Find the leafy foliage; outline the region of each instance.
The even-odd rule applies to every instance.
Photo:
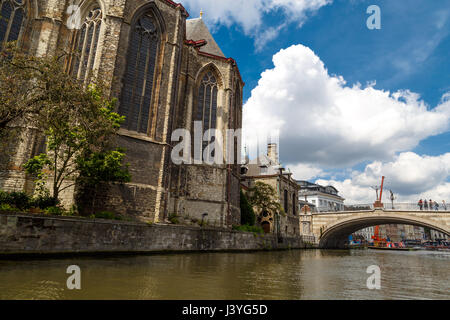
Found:
[[[131,181],[131,176],[128,171],[128,164],[123,166],[124,155],[123,149],[118,149],[116,150],[101,152],[95,152],[85,157],[79,157],[77,160],[77,164],[80,174],[80,178],[86,185],[95,185],[100,182],[107,181],[121,182],[123,183]]]
[[[1,191],[0,192],[0,204],[3,204],[11,206],[16,208],[20,210],[24,210],[30,208],[32,205],[32,200],[30,196],[23,192],[13,192],[9,193]]]
[[[65,212],[66,211],[62,208],[57,206],[51,206],[44,210],[44,212],[48,215],[58,216],[62,216]]]
[[[179,224],[179,220],[177,215],[175,214],[170,214],[168,218],[169,221],[173,224]]]
[[[38,58],[27,55],[19,50],[13,42],[6,44],[0,53],[0,135],[6,135],[8,130],[8,126],[19,120],[30,120],[45,106],[42,102],[45,98],[44,82],[33,80],[40,78],[44,69],[40,67],[42,64],[42,58]]]
[[[123,217],[113,212],[106,211],[102,211],[91,215],[90,218],[95,219],[100,219],[117,220],[123,220]]]
[[[78,181],[89,184],[95,184],[101,181],[111,181],[126,182],[130,180],[127,166],[123,166],[124,151],[112,146],[113,137],[117,132],[125,118],[114,112],[116,100],[107,98],[100,81],[93,81],[87,87],[71,75],[65,72],[62,60],[64,56],[33,57],[22,52],[11,43],[0,54],[0,135],[2,143],[0,143],[0,155],[6,154],[8,142],[4,142],[13,136],[13,127],[24,123],[33,124],[42,130],[46,137],[48,151],[31,159],[24,166],[25,170],[36,177],[38,194],[43,197],[49,197],[50,193],[47,186],[49,178],[53,197],[57,199],[62,191],[73,186]],[[7,157],[1,160],[3,165],[7,165]]]
[[[59,204],[59,200],[51,196],[47,195],[40,195],[33,199],[33,207],[39,208],[41,209],[45,209],[49,207],[54,207],[58,205]]]
[[[246,232],[252,232],[258,234],[264,234],[264,232],[262,228],[257,226],[243,225],[239,226],[233,226],[233,230],[237,231]]]
[[[244,225],[248,225],[253,226],[255,223],[255,218],[256,220],[255,214],[253,208],[250,203],[249,203],[246,195],[241,190],[240,193],[240,199],[241,219],[241,224]]]
[[[0,204],[0,212],[16,212],[20,211],[20,210],[16,208],[11,206],[11,205],[4,203],[2,204]]]
[[[0,190],[0,205],[6,205],[19,210],[23,211],[32,208],[36,208],[45,209],[56,206],[60,203],[58,200],[52,197],[48,196],[40,196],[33,198],[24,192],[5,192]]]
[[[249,195],[248,200],[251,205],[258,211],[256,212],[261,212],[265,210],[274,214],[279,213],[285,213],[281,206],[278,199],[276,190],[271,186],[265,183],[259,181],[251,188],[250,188],[248,193]]]
[[[46,178],[47,172],[51,172],[53,180],[53,196],[58,199],[60,192],[76,184],[77,173],[81,173],[81,178],[86,178],[86,182],[95,183],[99,181],[130,181],[127,169],[122,169],[123,152],[119,150],[111,151],[103,151],[108,147],[109,139],[119,128],[124,118],[113,112],[115,101],[104,100],[101,90],[94,85],[85,90],[76,86],[69,88],[78,93],[78,99],[71,95],[60,97],[68,99],[63,106],[45,109],[41,122],[46,134],[48,151],[47,155],[39,155],[29,161],[25,167],[28,173],[37,175],[38,181]],[[63,186],[63,182],[70,181]]]

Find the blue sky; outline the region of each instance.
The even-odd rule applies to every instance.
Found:
[[[251,5],[240,0],[228,1],[234,8],[210,5],[217,1],[185,0],[184,4],[192,17],[198,17],[199,8],[204,9],[204,18],[225,55],[237,61],[246,86],[244,90],[244,112],[269,116],[278,115],[269,104],[262,106],[268,98],[262,93],[270,83],[269,74],[261,76],[265,70],[272,70],[270,78],[283,78],[291,89],[277,88],[284,93],[270,103],[279,105],[286,101],[283,115],[278,116],[284,132],[280,137],[281,161],[292,168],[297,177],[336,185],[347,198],[354,202],[365,200],[370,195],[366,188],[383,174],[389,176],[386,180],[406,200],[421,196],[450,197],[450,156],[446,156],[450,151],[450,99],[445,94],[450,92],[450,2],[446,0],[410,0],[406,1],[378,0],[257,0]],[[392,122],[381,120],[380,125],[371,127],[374,136],[386,134],[384,138],[376,139],[370,137],[370,131],[352,142],[343,138],[347,134],[363,131],[360,127],[345,128],[348,121],[364,122],[364,114],[346,119],[327,115],[337,110],[341,114],[345,114],[346,92],[350,93],[348,103],[368,110],[367,119],[385,119],[385,114],[393,114]],[[303,120],[321,125],[308,125],[308,132],[331,131],[321,139],[305,131],[297,131],[295,135],[285,132],[296,125],[289,119],[290,112],[298,118],[299,124]],[[381,30],[369,30],[366,25],[367,9],[371,5],[378,5],[381,10]],[[295,75],[287,75],[283,62],[286,58],[296,62],[296,54],[301,62],[297,84]],[[401,177],[413,170],[431,166],[439,167],[428,174],[416,174],[416,179]],[[310,67],[324,76],[317,84],[301,71]],[[332,83],[333,77],[342,77],[346,82],[321,93],[321,84]],[[341,123],[328,130],[326,122],[317,121],[321,107],[325,119]],[[372,149],[347,147],[359,143],[373,145]],[[314,108],[315,103],[323,95],[330,96]],[[273,58],[278,55],[280,63],[274,65]],[[241,10],[237,8],[241,2],[247,7]],[[303,93],[298,97],[295,93],[296,87]],[[247,125],[253,130],[257,125],[253,122]],[[341,148],[333,148],[333,138]],[[324,67],[314,63],[318,58]],[[393,95],[397,91],[402,92],[398,98]],[[359,82],[360,88],[350,89]],[[380,97],[384,91],[388,97]],[[417,184],[422,184],[424,188],[417,188]],[[316,91],[320,96],[314,97]]]
[[[261,52],[255,52],[255,46],[252,37],[243,33],[240,25],[226,26],[210,26],[214,31],[214,35],[225,55],[233,57],[238,61],[241,72],[247,84],[244,92],[246,100],[256,85],[262,71],[273,66],[271,57],[280,50],[294,44],[301,43],[311,48],[325,63],[330,73],[341,74],[349,83],[377,80],[376,87],[390,90],[407,89],[421,94],[424,100],[432,105],[436,104],[444,93],[450,90],[450,36],[450,25],[448,19],[450,4],[447,0],[364,1],[335,0],[332,5],[324,6],[299,29],[293,21],[286,29],[281,31],[278,38],[269,42]],[[366,25],[366,20],[369,16],[366,11],[369,4],[377,4],[381,7],[382,30],[369,30]],[[435,30],[440,16],[447,17],[446,24],[437,40],[432,44],[426,45],[428,41],[433,42],[430,36]],[[284,17],[280,14],[270,14],[264,17],[264,23],[270,26],[277,26]],[[391,59],[405,62],[409,66],[404,69],[392,63]]]

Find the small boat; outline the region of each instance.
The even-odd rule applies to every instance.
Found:
[[[415,248],[397,247],[390,247],[372,246],[368,246],[369,249],[384,250],[388,250],[405,251],[413,251],[420,250],[420,248]]]
[[[419,249],[412,247],[407,247],[403,241],[399,242],[394,242],[380,236],[379,226],[376,226],[374,231],[374,235],[372,237],[373,241],[373,245],[368,246],[369,249],[384,250],[408,251],[414,251],[419,250]]]

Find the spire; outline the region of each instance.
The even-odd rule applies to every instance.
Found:
[[[201,8],[200,14],[200,18],[202,18],[203,14],[203,10]]]

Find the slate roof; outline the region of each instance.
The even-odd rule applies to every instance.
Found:
[[[277,174],[279,174],[279,168],[282,166],[278,163],[274,163],[267,155],[261,155],[261,156],[247,164],[248,169],[247,176],[271,175]],[[265,172],[262,172],[264,167],[265,168],[266,168]]]
[[[200,40],[206,40],[207,44],[201,47],[200,51],[208,53],[214,55],[218,56],[225,57],[225,56],[211,34],[209,30],[205,24],[202,18],[192,19],[186,20],[186,39],[189,40],[199,41]]]

